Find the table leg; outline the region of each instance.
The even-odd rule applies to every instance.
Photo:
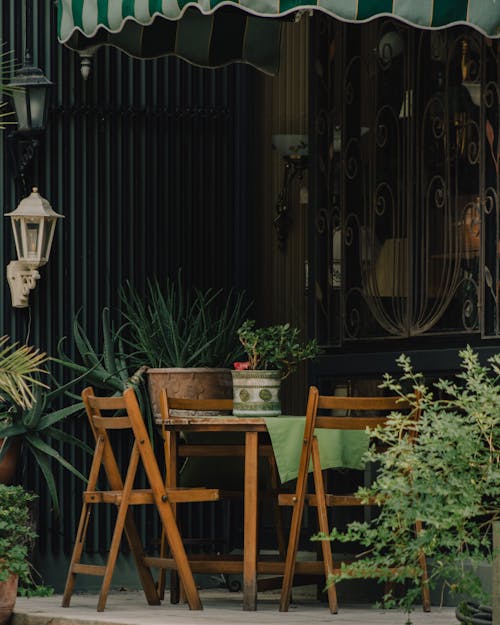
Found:
[[[245,432],[245,474],[244,497],[244,547],[243,580],[243,609],[249,611],[255,611],[257,607],[257,576],[256,572],[257,556],[257,518],[258,496],[258,432]]]
[[[165,450],[166,471],[165,484],[167,488],[176,488],[178,475],[177,457],[178,432],[174,431],[167,431],[165,434]],[[170,570],[170,599],[171,603],[175,604],[179,603],[180,595],[179,578],[176,570]],[[159,577],[159,592],[162,599],[163,599],[165,587],[165,569],[161,569]],[[166,538],[163,531],[162,533],[161,557],[165,557],[166,542]],[[171,504],[174,517],[176,519],[176,504]]]

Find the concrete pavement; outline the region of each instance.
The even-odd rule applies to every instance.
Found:
[[[148,606],[142,593],[138,591],[115,591],[110,594],[106,610],[101,613],[96,613],[97,594],[74,594],[70,608],[61,608],[61,595],[41,598],[18,598],[11,625],[221,625],[308,625],[326,623],[337,625],[405,625],[409,621],[403,612],[376,609],[368,605],[358,606],[341,605],[338,615],[330,615],[326,603],[321,603],[298,589],[294,591],[294,603],[288,613],[278,612],[279,596],[275,591],[259,593],[257,612],[246,612],[242,610],[242,593],[232,593],[224,589],[199,591],[204,607],[204,611],[190,611],[186,604],[171,605],[167,599],[159,606]],[[410,622],[414,625],[455,625],[454,608],[433,607],[432,613],[424,613],[418,608],[410,616]]]

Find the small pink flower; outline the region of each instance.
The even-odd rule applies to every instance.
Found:
[[[247,370],[249,367],[249,361],[245,361],[247,362],[234,362],[233,365],[235,370],[239,370],[239,371],[243,370]]]

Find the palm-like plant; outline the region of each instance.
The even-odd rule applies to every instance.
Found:
[[[13,64],[13,60],[12,51],[8,50],[4,50],[0,52],[0,99],[3,94],[13,95],[12,94],[15,88],[10,87],[8,84],[11,73],[11,69]],[[2,111],[0,114],[0,129],[5,129],[5,125],[15,124],[16,122],[13,111],[3,111],[7,106],[7,102],[0,101],[0,110]],[[3,46],[0,43],[0,48]]]
[[[33,386],[45,386],[42,382],[34,376],[42,371],[41,366],[47,359],[46,354],[30,346],[14,344],[8,344],[9,336],[2,336],[0,340],[0,401],[9,401],[21,408],[29,408],[34,401]]]

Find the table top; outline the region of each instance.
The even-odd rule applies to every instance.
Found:
[[[251,417],[237,417],[229,415],[194,416],[174,417],[165,420],[163,424],[164,430],[191,432],[261,432],[269,434],[280,477],[283,483],[296,477],[298,472],[299,462],[303,444],[305,416]],[[348,468],[361,470],[364,466],[364,455],[368,448],[369,436],[366,431],[332,430],[316,430],[318,441],[322,467],[327,468]],[[162,424],[162,420],[157,418],[156,423]]]

